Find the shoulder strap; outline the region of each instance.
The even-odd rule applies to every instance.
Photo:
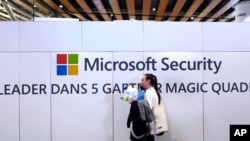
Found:
[[[143,134],[139,136],[136,135],[133,130],[133,120],[130,125],[131,134],[132,134],[134,138],[139,139],[143,139],[141,138],[145,137],[146,133]]]

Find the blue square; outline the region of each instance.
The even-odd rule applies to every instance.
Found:
[[[57,65],[57,75],[67,75],[67,65]]]

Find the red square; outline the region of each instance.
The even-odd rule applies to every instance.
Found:
[[[57,54],[57,64],[67,64],[67,54]]]

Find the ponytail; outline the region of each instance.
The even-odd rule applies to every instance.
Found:
[[[155,84],[154,82],[153,86],[156,91],[158,97],[159,103],[158,103],[159,105],[161,101],[161,97],[158,86],[158,81],[156,76],[154,74],[153,77]]]
[[[154,88],[156,91],[158,97],[159,103],[158,103],[159,105],[161,101],[161,97],[158,86],[158,81],[156,76],[152,74],[145,74],[147,80],[148,79],[149,79],[151,84]]]

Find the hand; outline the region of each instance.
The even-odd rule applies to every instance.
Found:
[[[133,99],[131,98],[129,98],[128,102],[130,105],[133,101]]]

